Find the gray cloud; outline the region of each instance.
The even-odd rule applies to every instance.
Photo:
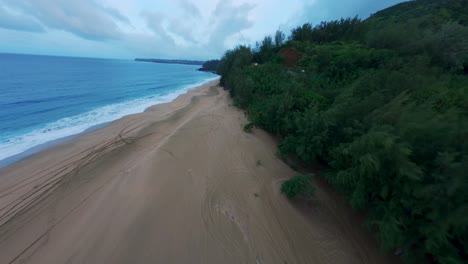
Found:
[[[87,44],[89,54],[98,54],[94,47],[109,47],[100,51],[111,53],[130,54],[127,56],[169,57],[203,59],[217,57],[237,44],[251,44],[262,39],[265,34],[272,33],[279,27],[285,32],[306,22],[316,24],[325,21],[358,15],[363,18],[378,10],[403,1],[398,0],[304,0],[293,7],[285,2],[272,4],[263,0],[254,5],[255,0],[242,4],[235,0],[212,0],[206,1],[180,0],[162,0],[158,1],[142,0],[125,1],[107,0],[0,0],[0,27],[2,36],[9,41],[15,41],[10,35],[20,36],[33,41],[30,46],[38,47],[40,43],[51,54],[57,53],[63,43],[61,54],[76,54],[84,50]],[[11,45],[6,50],[13,50],[17,45]],[[141,11],[140,17],[131,17]],[[33,34],[29,32],[45,32],[44,34]],[[9,46],[0,42],[0,48]],[[33,48],[24,47],[25,53]]]
[[[250,11],[256,6],[249,4],[234,5],[232,1],[219,1],[214,10],[208,19],[205,34],[197,39],[194,35],[194,29],[198,21],[193,17],[172,18],[160,12],[151,12],[147,11],[140,13],[144,19],[147,27],[155,34],[155,38],[145,38],[140,36],[139,41],[132,41],[133,47],[141,47],[143,41],[153,41],[152,46],[158,47],[158,51],[154,51],[156,56],[160,55],[167,56],[173,53],[177,56],[200,58],[211,56],[217,57],[221,55],[226,49],[225,43],[227,39],[235,35],[247,42],[248,40],[239,35],[243,30],[253,27],[253,22],[248,19]],[[176,45],[175,37],[181,38],[187,42],[186,45],[180,46]],[[191,7],[187,7],[184,12],[193,12],[197,15],[197,11],[192,11],[196,8],[193,4]],[[179,2],[184,4],[184,1]],[[203,41],[199,40],[202,37]]]
[[[116,39],[120,38],[121,34],[118,26],[116,20],[123,22],[129,23],[129,20],[115,9],[104,7],[92,0],[25,0],[21,1],[13,0],[2,0],[11,8],[39,21],[48,28],[67,31],[72,33],[80,37],[91,40],[99,40]]]
[[[197,6],[190,2],[186,0],[180,0],[179,3],[179,5],[184,12],[184,16],[185,15],[196,18],[200,18],[201,16],[201,14]]]
[[[12,12],[7,9],[0,3],[0,28],[4,28],[6,29],[23,31],[34,32],[43,32],[44,30],[43,26],[39,22],[33,18],[20,13],[16,13]]]
[[[199,42],[194,38],[191,23],[186,23],[185,21],[178,19],[172,19],[168,26],[168,30],[173,33],[184,39],[186,41],[195,44]]]
[[[118,20],[123,23],[131,25],[131,23],[129,19],[125,16],[120,13],[117,9],[110,7],[102,7],[102,10],[106,13],[113,17],[113,18]]]
[[[358,16],[363,19],[367,18],[368,16],[377,11],[404,1],[406,0],[388,0],[384,1],[368,0],[318,0],[311,4],[304,0],[304,7],[302,12],[297,18],[303,22],[310,22],[314,24],[318,24],[322,21],[336,20],[337,19]]]
[[[243,4],[239,6],[234,6],[231,1],[219,1],[212,15],[212,20],[215,24],[215,28],[210,37],[209,38],[209,42],[212,47],[215,51],[219,53],[224,51],[226,47],[224,45],[225,40],[229,37],[253,26],[253,22],[248,19],[249,12],[256,6],[249,4]]]
[[[145,20],[147,26],[156,36],[158,40],[158,44],[166,45],[170,44],[171,45],[175,45],[174,41],[163,26],[163,22],[167,19],[166,18],[163,13],[157,12],[152,12],[146,11],[141,13],[141,15]]]
[[[186,0],[179,0],[178,3],[180,10],[180,14],[175,17],[168,19],[167,31],[172,35],[192,44],[197,44],[198,42],[195,36],[194,37],[194,32],[200,24],[200,22],[203,18],[200,11],[196,5]]]

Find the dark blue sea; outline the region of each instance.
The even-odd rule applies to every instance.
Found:
[[[7,54],[0,54],[0,166],[12,157],[48,142],[78,134],[88,129],[117,119],[129,114],[142,112],[151,105],[172,101],[179,95],[200,84],[218,78],[214,74],[196,71],[199,66],[137,62],[129,60],[98,59]]]

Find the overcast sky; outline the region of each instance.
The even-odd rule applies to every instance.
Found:
[[[404,0],[290,0],[286,1],[272,0],[231,1],[213,0],[190,1],[186,0],[0,0],[0,52],[95,57],[118,58],[150,57],[200,59],[218,58],[227,49],[239,44],[251,44],[268,34],[272,34],[278,29],[283,30],[288,35],[291,28],[307,22],[314,24],[327,20],[358,16],[365,18],[379,10]]]

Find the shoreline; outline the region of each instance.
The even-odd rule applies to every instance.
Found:
[[[1,169],[12,165],[33,155],[38,154],[46,150],[57,146],[72,140],[84,134],[89,133],[106,126],[123,118],[130,115],[140,114],[146,112],[147,110],[159,105],[170,103],[177,99],[178,97],[190,92],[192,90],[197,89],[201,87],[210,83],[219,81],[219,77],[200,83],[194,84],[193,86],[181,88],[182,93],[170,101],[161,103],[154,104],[149,106],[141,112],[125,115],[115,120],[109,121],[94,125],[88,128],[81,132],[63,137],[55,139],[50,140],[35,146],[29,148],[19,153],[0,160],[0,173]]]
[[[105,126],[113,122],[114,121],[106,122],[91,127],[82,132],[75,134],[52,140],[46,142],[32,147],[24,151],[4,159],[0,160],[0,169],[6,167],[15,163],[31,156],[35,154],[39,154],[40,152],[59,145],[67,142],[81,135],[88,133]]]

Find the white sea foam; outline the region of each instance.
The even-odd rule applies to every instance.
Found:
[[[0,161],[19,154],[39,145],[62,138],[81,133],[90,128],[95,126],[116,120],[124,116],[142,112],[149,107],[153,105],[169,102],[173,100],[178,96],[186,92],[190,89],[217,78],[210,78],[198,83],[183,87],[165,95],[157,95],[104,106],[75,116],[66,117],[50,123],[46,124],[40,128],[24,134],[14,136],[0,142]]]

